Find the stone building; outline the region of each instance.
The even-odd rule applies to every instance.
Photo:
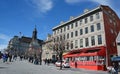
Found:
[[[116,40],[117,46],[117,50],[118,54],[116,55],[120,56],[120,31],[119,33]]]
[[[55,42],[60,42],[58,41],[64,40],[64,42],[68,42],[69,48],[65,47],[66,50],[69,50],[67,54],[63,56],[65,57],[64,58],[68,59],[70,62],[71,67],[74,67],[74,61],[78,61],[76,62],[79,63],[78,68],[92,69],[95,70],[105,70],[105,66],[107,66],[111,65],[111,57],[115,55],[117,55],[117,50],[116,39],[120,30],[120,20],[116,13],[108,6],[102,5],[99,6],[91,10],[85,9],[84,13],[79,16],[75,17],[71,17],[67,22],[63,22],[53,28],[53,37]]]
[[[56,60],[56,56],[54,55],[56,55],[54,51],[53,50],[53,42],[52,35],[48,34],[47,38],[44,42],[43,44],[43,48],[42,59],[49,59]]]
[[[37,29],[35,28],[32,35],[32,40],[29,45],[28,52],[27,50],[27,54],[29,57],[33,57],[39,59],[41,65],[42,57],[42,45],[40,45],[37,39]]]
[[[20,36],[15,36],[11,39],[10,40],[7,48],[9,51],[10,52],[13,54],[23,55],[27,54],[27,52],[30,47],[30,46],[32,43],[33,38],[24,36],[18,37]],[[42,46],[43,40],[37,39],[38,44],[42,50]],[[33,41],[33,43],[34,43],[34,42]]]

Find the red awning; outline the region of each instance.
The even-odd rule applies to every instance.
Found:
[[[104,49],[102,45],[101,47],[96,47],[90,48],[86,48],[75,50],[73,50],[62,56],[66,57],[70,57],[83,56],[105,56],[105,47]]]

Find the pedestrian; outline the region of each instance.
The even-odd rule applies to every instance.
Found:
[[[47,64],[49,67],[50,62],[49,58],[48,60],[47,58]]]
[[[36,60],[34,60],[34,64],[38,65],[38,57],[36,55],[34,59]]]
[[[114,70],[115,70],[114,74],[118,74],[118,62],[114,62],[113,65]]]
[[[9,62],[12,62],[12,54],[9,54]]]
[[[17,58],[17,54],[14,54],[13,56],[13,60],[15,60],[15,62]]]
[[[75,61],[75,68],[77,68],[77,61]]]
[[[6,57],[5,61],[7,62],[8,61],[9,53],[8,52],[4,53],[6,54],[5,59]]]
[[[48,63],[47,62],[47,58],[45,59],[44,60],[44,64]]]
[[[0,59],[1,59],[3,54],[2,54],[0,50]]]
[[[3,63],[7,62],[6,61],[6,54],[4,53],[2,57],[3,59]]]

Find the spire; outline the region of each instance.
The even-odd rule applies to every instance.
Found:
[[[37,33],[36,24],[32,35],[32,40],[36,40],[37,38]]]

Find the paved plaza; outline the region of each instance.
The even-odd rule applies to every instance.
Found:
[[[107,74],[107,72],[101,71],[94,71],[81,69],[67,68],[63,68],[63,70],[61,70],[57,67],[54,66],[56,65],[50,64],[49,66],[47,65],[41,64],[43,65],[35,65],[31,63],[30,63],[26,60],[20,61],[18,60],[13,62],[3,63],[1,59],[0,61],[0,74]]]

